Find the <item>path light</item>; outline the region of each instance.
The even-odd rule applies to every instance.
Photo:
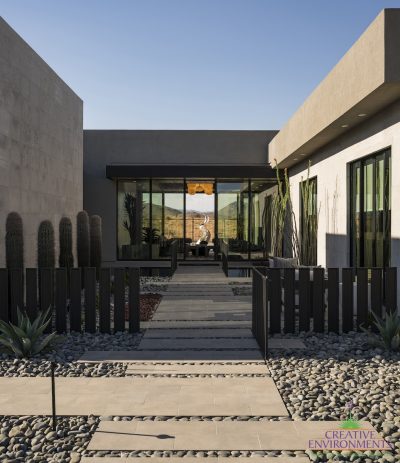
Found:
[[[55,362],[51,362],[51,383],[52,403],[52,423],[53,431],[56,431],[56,409],[55,388],[55,370],[56,366]]]

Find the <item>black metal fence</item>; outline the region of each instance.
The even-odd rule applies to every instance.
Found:
[[[261,269],[253,268],[252,277],[252,331],[263,355],[264,360],[266,360],[268,349],[268,288],[268,282],[265,270]]]
[[[371,313],[381,317],[387,312],[393,312],[397,310],[397,268],[344,268],[340,269],[336,268],[301,268],[297,269],[291,268],[280,269],[276,268],[253,269],[253,318],[260,319],[263,308],[259,296],[264,290],[264,282],[259,275],[265,275],[267,290],[267,299],[263,299],[266,309],[270,333],[295,333],[301,331],[328,332],[346,332],[358,330],[372,320]],[[253,333],[255,328],[253,319]]]
[[[175,240],[171,243],[171,275],[173,275],[177,269],[178,263],[178,242],[179,241]]]
[[[48,331],[55,330],[60,333],[70,331],[83,331],[93,333],[97,331],[104,333],[123,331],[127,328],[129,332],[134,333],[140,331],[140,269],[136,268],[101,268],[99,274],[99,280],[96,282],[96,268],[73,268],[68,272],[66,268],[46,269],[27,268],[25,272],[21,269],[0,269],[0,319],[17,323],[17,308],[24,309],[32,320],[40,310],[46,310],[51,307],[53,316],[52,320],[53,326],[48,326]]]

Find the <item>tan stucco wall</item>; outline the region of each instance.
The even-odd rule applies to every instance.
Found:
[[[310,177],[317,177],[319,215],[317,255],[318,264],[324,267],[347,267],[350,263],[348,226],[348,185],[349,163],[361,158],[390,147],[392,160],[392,173],[391,248],[391,266],[400,266],[400,209],[397,204],[398,197],[397,193],[400,189],[400,100],[385,110],[379,113],[373,118],[354,129],[321,150],[311,158]],[[298,222],[299,217],[300,197],[300,182],[307,177],[307,161],[289,170],[292,200],[295,214]]]
[[[269,146],[270,161],[276,159],[280,167],[289,167],[313,152],[363,121],[357,114],[366,113],[368,118],[400,96],[400,34],[400,9],[388,9],[381,12],[357,41],[313,92],[272,141]],[[340,127],[346,124],[349,128]]]

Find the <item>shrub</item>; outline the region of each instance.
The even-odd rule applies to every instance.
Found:
[[[49,307],[46,312],[40,312],[32,324],[26,312],[21,313],[18,308],[18,325],[16,326],[11,323],[6,323],[0,320],[0,344],[5,346],[18,357],[23,358],[27,358],[40,352],[45,348],[49,346],[56,336],[55,332],[42,339],[40,339],[51,320]]]
[[[373,334],[372,335],[371,331],[364,328],[362,330],[372,336],[373,336],[372,340],[374,344],[378,345],[388,350],[400,350],[400,317],[394,312],[392,313],[387,313],[384,320],[372,313],[374,320],[373,324],[378,330],[379,335]]]

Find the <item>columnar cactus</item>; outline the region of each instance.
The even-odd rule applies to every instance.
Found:
[[[55,246],[54,229],[52,224],[50,220],[45,220],[40,223],[38,231],[38,240],[37,244],[38,268],[55,268]]]
[[[78,267],[90,267],[90,245],[89,222],[89,217],[86,211],[80,211],[77,216],[77,249],[78,263]]]
[[[97,215],[90,216],[90,251],[91,267],[95,267],[96,269],[97,276],[99,276],[99,270],[101,266],[102,260],[102,221],[101,217]]]
[[[72,250],[72,224],[71,220],[67,217],[62,217],[59,224],[59,266],[63,267],[68,269],[74,267],[74,258]]]
[[[7,217],[6,222],[6,234],[5,238],[6,246],[6,265],[8,269],[20,268],[24,268],[24,259],[23,236],[23,226],[21,216],[16,212],[10,212]]]

